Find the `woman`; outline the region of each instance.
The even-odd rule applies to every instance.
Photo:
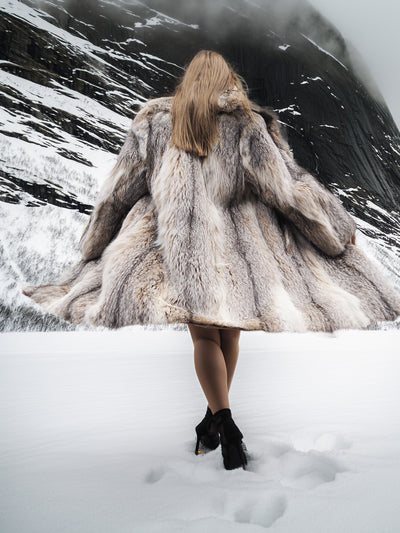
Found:
[[[197,442],[195,452],[216,448],[220,442],[225,468],[245,467],[247,460],[241,432],[232,418],[228,395],[237,360],[240,330],[289,331],[332,331],[342,328],[366,329],[383,320],[394,320],[400,313],[400,298],[383,274],[355,244],[356,223],[337,198],[315,178],[298,165],[280,131],[276,113],[250,101],[238,75],[219,53],[202,49],[190,62],[173,96],[157,98],[147,102],[134,118],[115,165],[102,187],[87,225],[79,241],[81,260],[57,280],[47,285],[25,287],[22,292],[67,321],[117,328],[135,324],[187,323],[192,337],[196,372],[208,402],[205,418],[196,426]]]

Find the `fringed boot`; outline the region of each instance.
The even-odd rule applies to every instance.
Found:
[[[195,453],[196,455],[200,453],[207,453],[207,451],[213,450],[217,448],[220,442],[219,434],[214,421],[212,413],[208,406],[206,413],[202,421],[195,427],[197,438]]]
[[[230,470],[241,467],[245,469],[248,462],[246,452],[247,450],[245,445],[242,441],[243,435],[242,433],[233,420],[232,417],[230,408],[223,408],[213,414],[213,419],[220,436],[222,456],[225,469]]]

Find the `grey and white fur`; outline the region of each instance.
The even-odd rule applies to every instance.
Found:
[[[400,315],[400,296],[362,250],[350,242],[357,224],[336,196],[296,163],[289,146],[280,131],[277,115],[271,110],[254,105],[255,122],[249,124],[236,89],[220,95],[217,119],[222,141],[216,144],[207,157],[199,157],[169,145],[172,127],[169,112],[173,97],[155,98],[144,104],[133,120],[114,167],[102,187],[79,243],[81,260],[56,280],[46,285],[25,287],[22,292],[50,311],[71,322],[117,328],[135,324],[195,323],[209,326],[271,331],[332,331],[343,328],[360,329],[370,328],[378,321],[394,320]]]

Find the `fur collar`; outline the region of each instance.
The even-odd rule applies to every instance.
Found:
[[[220,111],[230,113],[237,109],[243,108],[243,101],[240,90],[235,86],[234,88],[225,91],[218,97],[218,107]],[[173,100],[173,96],[165,96],[151,99],[141,105],[141,111],[145,110],[149,113],[155,113],[159,111],[169,111]],[[256,104],[254,104],[254,112],[260,107]]]
[[[221,111],[231,112],[238,108],[242,107],[242,103],[239,97],[239,93],[237,89],[235,89],[224,91],[220,96],[218,100],[218,106]],[[172,104],[173,96],[165,96],[151,99],[141,105],[141,111],[146,110],[150,114],[152,114],[161,111],[169,111]]]
[[[279,149],[284,150],[292,158],[292,154],[286,139],[286,133],[283,133],[279,123],[279,117],[272,107],[266,106],[262,106],[250,101],[252,111],[261,115],[266,124],[268,131]],[[218,102],[218,106],[221,112],[231,113],[238,109],[243,109],[243,102],[240,92],[236,86],[234,88],[223,92],[219,97]],[[144,116],[152,115],[160,111],[169,112],[172,104],[173,96],[166,96],[151,99],[144,103],[142,103],[137,115]]]

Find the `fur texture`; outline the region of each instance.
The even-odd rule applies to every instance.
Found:
[[[169,146],[172,127],[169,114],[172,97],[157,98],[147,102],[134,118],[115,165],[101,189],[79,244],[82,259],[69,271],[48,285],[24,287],[23,292],[50,311],[69,321],[117,328],[133,324],[197,323],[210,326],[269,331],[332,331],[342,328],[366,329],[381,320],[394,320],[400,313],[400,295],[392,288],[383,274],[357,246],[349,243],[357,225],[337,197],[297,164],[287,143],[280,132],[276,114],[272,110],[255,106],[256,120],[254,124],[247,123],[237,91],[233,90],[220,95],[218,121],[222,139],[204,159]]]

